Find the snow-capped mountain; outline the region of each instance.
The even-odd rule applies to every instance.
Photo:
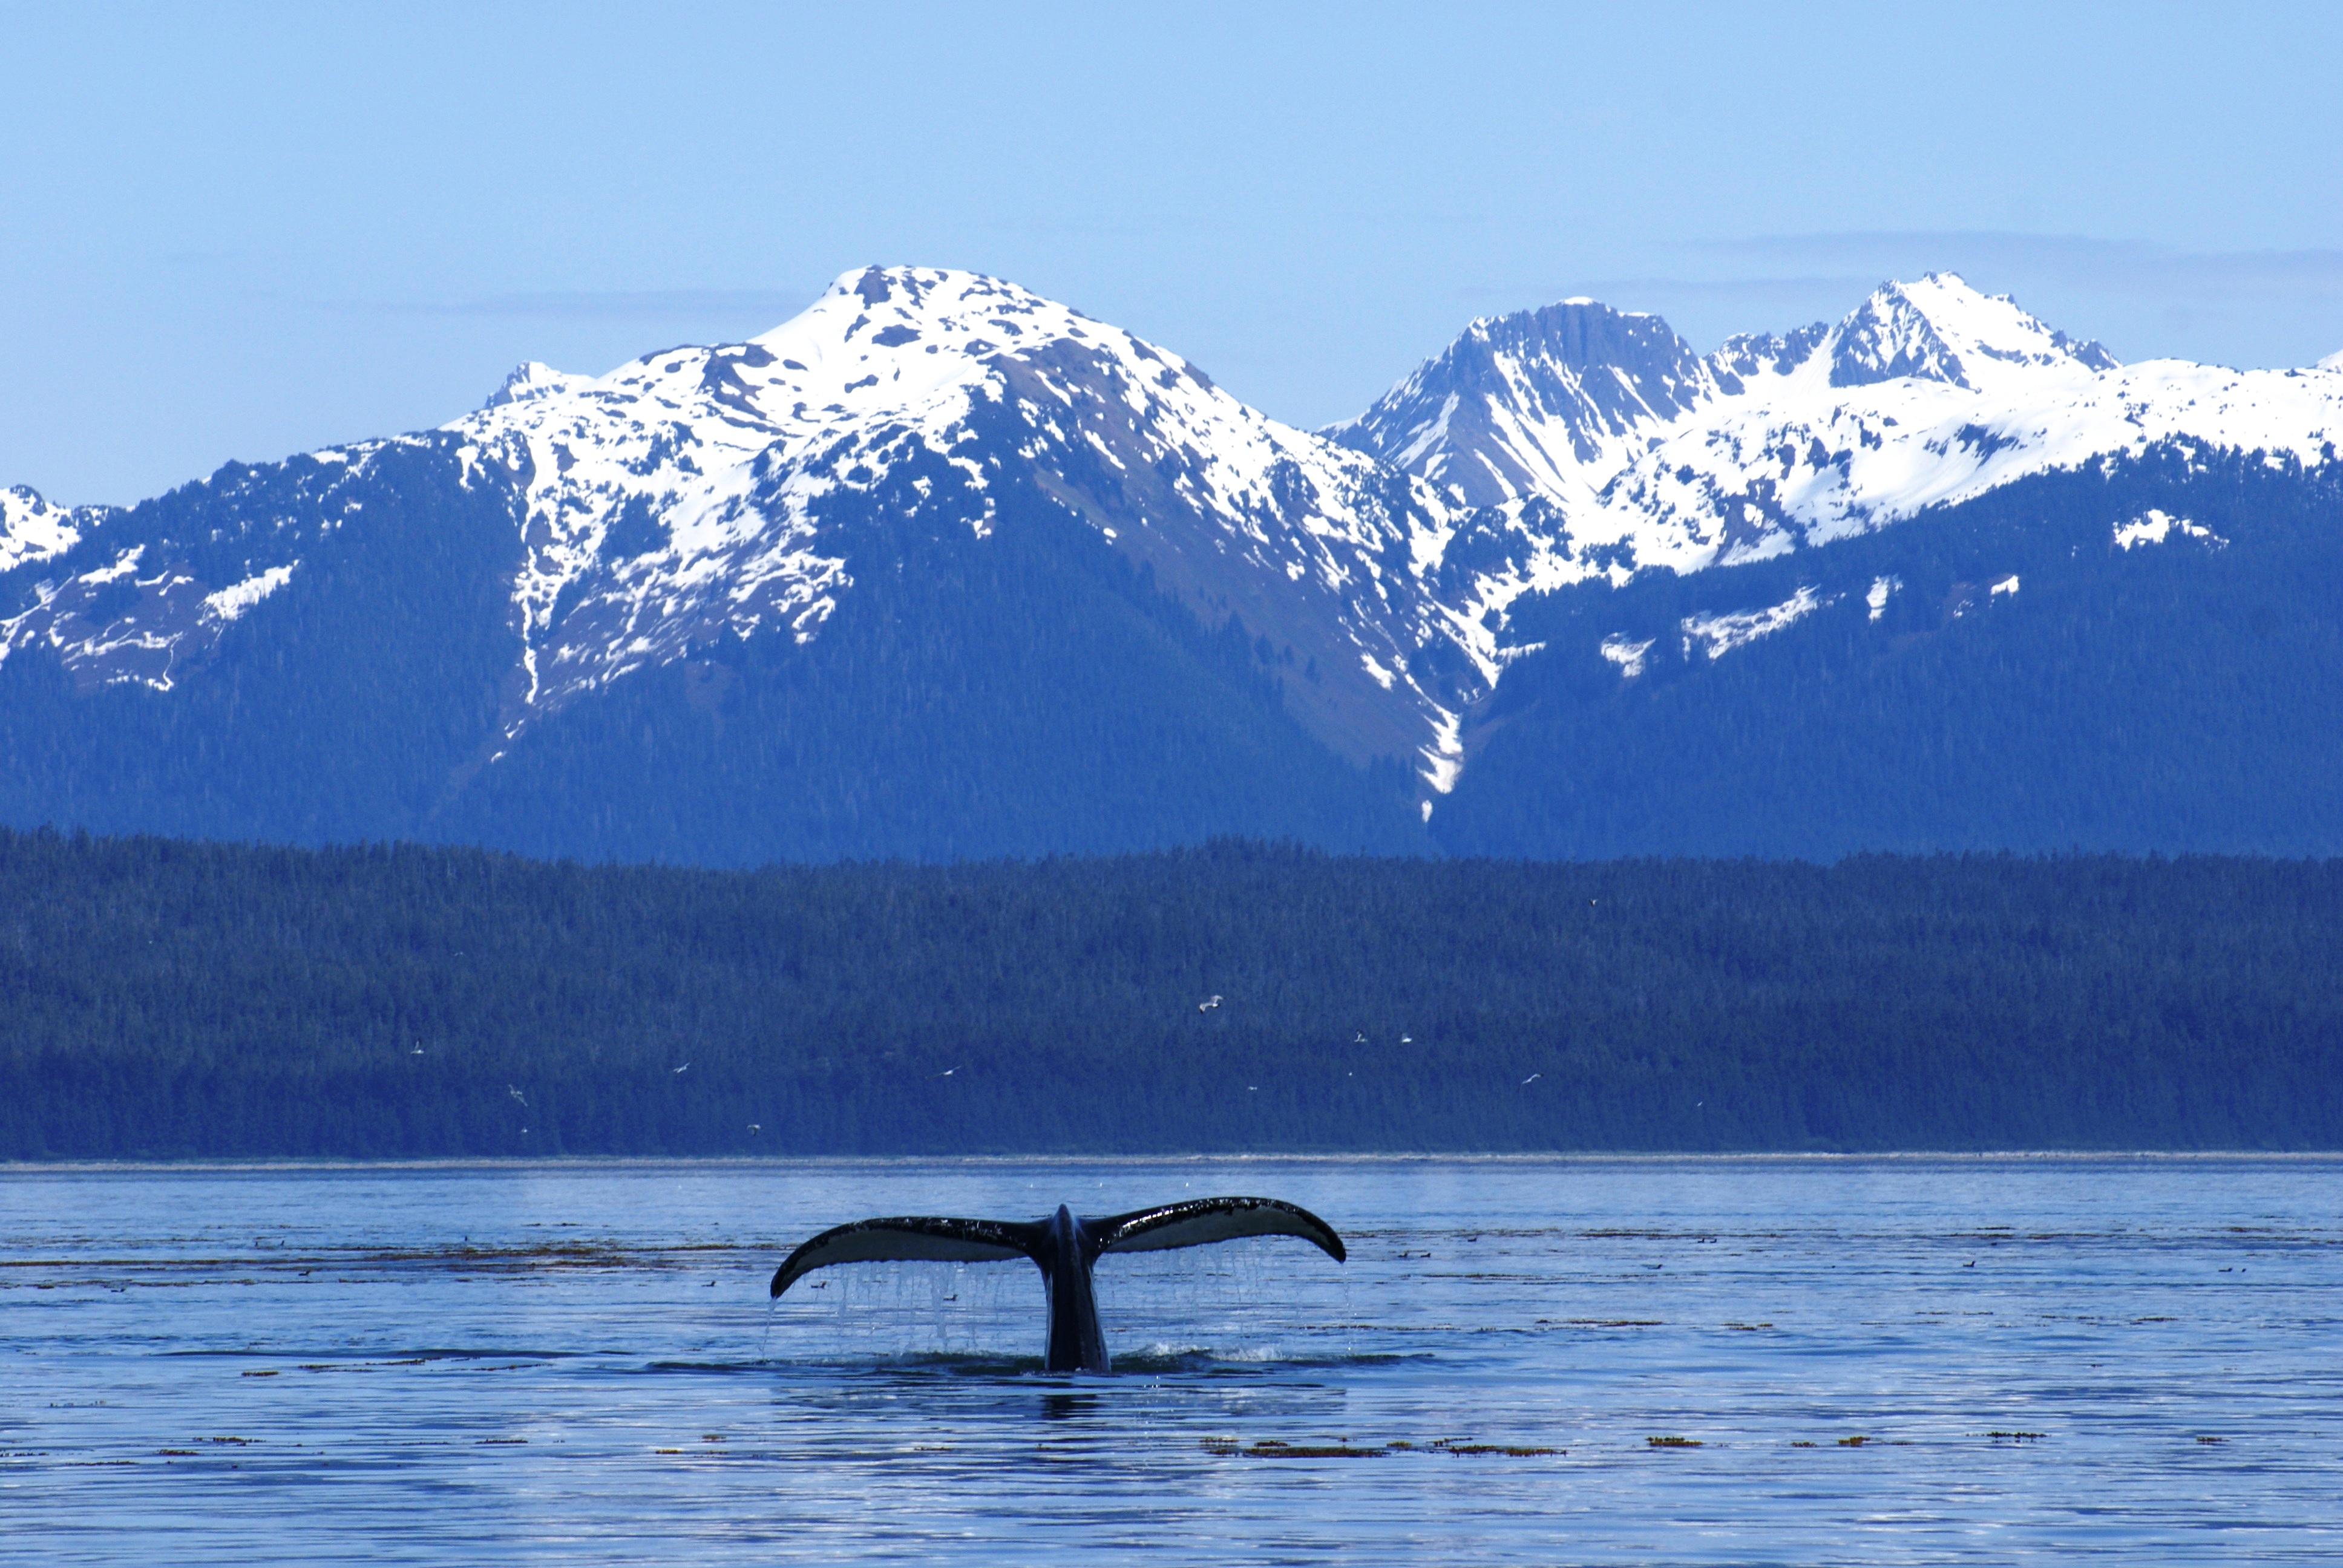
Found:
[[[1479,643],[1425,585],[1454,508],[1436,491],[1245,407],[1180,357],[1008,283],[964,272],[873,268],[845,276],[799,317],[742,345],[663,352],[591,380],[525,365],[480,412],[447,427],[469,462],[497,465],[524,485],[526,560],[513,588],[527,678],[509,724],[728,631],[811,640],[853,584],[856,563],[831,523],[840,501],[895,492],[898,511],[988,535],[1004,483],[1037,487],[1180,591],[1234,606],[1253,631],[1299,638],[1322,657],[1332,696],[1301,711],[1331,745],[1363,760],[1401,744],[1439,751],[1462,703],[1407,673],[1427,641]]]
[[[880,502],[893,515],[985,538],[1008,487],[1045,495],[1217,620],[1229,617],[1312,660],[1314,679],[1293,710],[1327,745],[1356,760],[1419,751],[1428,778],[1453,774],[1458,716],[1494,674],[1486,635],[1446,608],[1429,583],[1457,508],[1435,488],[1245,407],[1179,357],[1012,285],[965,272],[875,267],[846,275],[801,316],[748,343],[658,353],[593,377],[525,364],[477,412],[426,435],[311,454],[317,493],[327,508],[390,449],[449,446],[468,486],[511,487],[521,560],[510,585],[510,618],[520,644],[501,719],[505,737],[637,669],[672,663],[725,634],[812,641],[862,569],[842,519]],[[53,648],[84,687],[137,680],[159,691],[216,640],[217,628],[300,566],[300,532],[278,526],[230,583],[214,583],[143,540],[50,584],[0,629],[0,654],[40,641]],[[20,565],[62,553],[91,522],[13,491],[0,561]]]
[[[21,488],[0,499],[0,817],[264,837],[458,836],[550,852],[734,859],[801,854],[1047,852],[1254,831],[1386,849],[1417,843],[1493,738],[1546,705],[1662,691],[1827,631],[1890,647],[1961,621],[1966,638],[2057,595],[2057,560],[2016,544],[1956,569],[1940,559],[1943,528],[1855,558],[1844,550],[2065,476],[2104,484],[2109,515],[2068,523],[2139,571],[2197,571],[2194,548],[2249,574],[2262,545],[2189,477],[2244,459],[2322,496],[2343,428],[2343,366],[2246,373],[2167,361],[2127,367],[1946,274],[1881,287],[1843,320],[1696,353],[1661,321],[1580,300],[1478,323],[1352,424],[1312,436],[1239,404],[1179,356],[1008,283],[965,272],[872,267],[845,275],[801,316],[747,343],[668,349],[595,377],[525,364],[478,409],[434,430],[242,466],[130,508],[60,508]],[[1499,771],[1515,792],[1563,788],[1604,734],[1576,729],[1564,753]],[[1464,842],[1504,852],[1485,797]],[[1814,559],[1789,574],[1703,568]]]
[[[1418,368],[1359,418],[1320,434],[1450,487],[1469,505],[1488,506],[1535,495],[1573,508],[1592,498],[1587,478],[1615,471],[1647,447],[1649,435],[1718,396],[1717,377],[1707,363],[1655,316],[1618,312],[1592,299],[1575,298],[1540,309],[1474,321],[1447,349]]]
[[[1657,320],[1579,304],[1480,323],[1353,422],[1328,433],[1414,472],[1493,502],[1544,501],[1559,511],[1568,539],[1538,555],[1529,586],[1554,587],[1613,568],[1621,560],[1691,571],[1847,537],[2035,475],[2183,440],[2213,448],[2286,454],[2308,466],[2331,462],[2343,434],[2343,381],[2328,371],[2236,371],[2169,360],[2123,367],[2097,344],[2072,340],[2000,296],[1986,296],[1949,273],[1882,286],[1841,321],[1776,337],[1738,337],[1701,358]],[[1546,327],[1557,314],[1610,327],[1562,340]]]

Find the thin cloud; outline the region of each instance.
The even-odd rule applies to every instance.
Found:
[[[458,301],[367,302],[347,307],[384,314],[578,319],[663,318],[749,314],[780,319],[800,311],[819,295],[820,289],[698,289],[560,291],[503,294]]]
[[[1849,273],[1838,276],[1697,277],[1670,276],[1639,276],[1593,280],[1578,286],[1573,292],[1600,299],[1622,308],[1639,308],[1634,302],[1646,298],[1721,300],[1794,306],[1818,297],[1844,300],[1840,313],[1860,300],[1883,280],[1867,274]]]
[[[2343,249],[2265,249],[2208,252],[2085,236],[1955,230],[1951,231],[1873,231],[1755,236],[1705,244],[1698,248],[1715,257],[1837,270],[1868,264],[1882,276],[1930,269],[1973,270],[2105,291],[2200,303],[2343,296]]]

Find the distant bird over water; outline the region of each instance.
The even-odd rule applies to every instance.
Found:
[[[1215,993],[1206,1000],[1198,1004],[1200,1013],[1217,1010],[1222,1004],[1223,999],[1221,994]]]

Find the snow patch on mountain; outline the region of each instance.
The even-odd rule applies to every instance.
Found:
[[[1787,600],[1760,609],[1714,615],[1704,614],[1684,618],[1680,621],[1684,656],[1690,657],[1698,646],[1711,661],[1795,623],[1829,602],[1815,587],[1803,584]]]
[[[1621,634],[1613,634],[1604,638],[1599,647],[1600,656],[1620,668],[1623,678],[1632,680],[1643,674],[1649,651],[1655,644],[1656,638],[1632,639]]]
[[[207,612],[223,623],[233,622],[290,581],[297,562],[268,568],[226,588],[206,595],[203,601]]]
[[[26,486],[0,489],[0,574],[64,554],[79,543],[88,530],[101,523],[111,509],[100,507],[65,508],[55,505]]]
[[[2116,525],[2113,531],[2113,546],[2127,552],[2139,547],[2164,543],[2177,535],[2206,541],[2216,548],[2226,546],[2227,540],[2208,528],[2185,518],[2175,518],[2157,508],[2150,508],[2130,521]]]

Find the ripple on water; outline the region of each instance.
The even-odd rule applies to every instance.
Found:
[[[2041,1160],[1029,1162],[16,1171],[0,1190],[0,1486],[10,1538],[58,1563],[1046,1561],[1137,1551],[1168,1562],[1803,1562],[2328,1561],[2343,1557],[2331,1493],[2343,1440],[2336,1286],[2343,1282],[2343,1162],[2320,1160]],[[1118,1372],[1097,1378],[1041,1371],[1041,1285],[1030,1265],[852,1267],[769,1303],[771,1265],[813,1230],[870,1211],[1043,1213],[1063,1198],[1106,1211],[1185,1191],[1272,1191],[1329,1216],[1353,1241],[1348,1267],[1282,1240],[1105,1260],[1097,1279]]]

